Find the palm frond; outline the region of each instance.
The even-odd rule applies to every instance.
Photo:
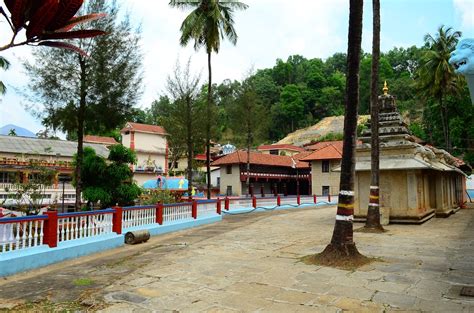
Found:
[[[222,39],[228,39],[231,43],[235,45],[238,37],[234,27],[234,23],[233,14],[234,10],[243,10],[249,7],[245,4],[235,0],[170,0],[169,6],[183,9],[190,8],[195,9],[186,17],[181,26],[181,30],[180,45],[186,46],[190,41],[194,41],[194,47],[197,51],[201,47],[205,46],[208,53],[213,51],[217,53],[220,48],[220,43]]]
[[[7,89],[3,82],[1,80],[0,82],[0,94],[3,95],[6,93],[6,89]]]
[[[9,68],[10,64],[8,60],[1,56],[0,57],[0,68],[5,69],[3,70],[7,70]]]
[[[170,0],[169,5],[174,8],[185,9],[193,8],[198,7],[201,3],[201,1],[199,0]]]

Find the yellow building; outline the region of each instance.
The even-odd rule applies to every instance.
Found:
[[[122,141],[122,145],[135,151],[137,156],[137,164],[131,166],[132,167],[134,178],[140,186],[146,181],[151,179],[155,179],[157,175],[166,175],[168,171],[168,155],[167,134],[163,127],[160,126],[144,124],[128,122],[121,131]]]
[[[342,157],[342,141],[331,141],[327,142],[320,142],[306,148],[313,150],[315,150],[305,157],[300,160],[303,161],[311,162],[312,193],[317,195],[321,195],[325,196],[329,195],[337,195],[339,192],[339,187],[340,173],[341,172],[334,170],[340,166]]]

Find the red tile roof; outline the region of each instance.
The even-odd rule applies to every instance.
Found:
[[[251,152],[250,155],[250,163],[252,164],[268,166],[287,167],[293,167],[295,163],[297,168],[310,168],[308,163],[299,161],[299,159],[287,156],[283,156],[266,154]],[[247,152],[241,150],[224,156],[215,161],[210,165],[217,166],[233,164],[245,164],[247,161]]]
[[[133,130],[137,132],[152,133],[167,135],[167,134],[164,128],[160,126],[154,125],[135,123],[131,122],[127,122],[125,126],[121,131],[122,132]]]
[[[84,142],[93,143],[97,143],[101,144],[110,145],[118,144],[118,143],[114,138],[110,137],[99,136],[89,135],[85,135],[83,139]]]
[[[319,142],[306,146],[306,149],[315,151],[330,145],[334,146],[337,149],[342,153],[343,141],[323,141]]]
[[[206,154],[196,154],[194,158],[196,160],[206,161],[207,159]]]
[[[320,149],[312,152],[312,153],[305,157],[300,160],[303,161],[324,160],[335,159],[342,159],[342,146],[340,150],[336,145],[327,145]]]
[[[301,152],[306,150],[304,148],[288,144],[273,144],[271,145],[262,145],[257,148],[257,150],[265,150],[263,151],[270,150],[284,150],[297,151]]]

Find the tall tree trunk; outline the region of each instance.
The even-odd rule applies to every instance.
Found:
[[[355,165],[355,150],[357,135],[357,127],[359,96],[359,76],[361,45],[362,27],[363,0],[350,0],[349,32],[348,39],[347,67],[348,71],[346,82],[346,101],[344,123],[343,154],[342,157],[340,181],[340,188],[337,211],[336,220],[331,242],[322,253],[335,256],[339,255],[345,257],[355,256],[359,254],[353,240],[354,187]]]
[[[380,55],[380,4],[379,0],[373,0],[373,35],[372,56],[371,79],[371,163],[371,180],[369,200],[368,209],[365,228],[383,229],[380,223],[379,194],[379,178],[380,174],[379,161],[379,115],[378,92],[379,63]]]
[[[247,111],[248,116],[247,121],[247,160],[246,169],[247,173],[246,182],[246,186],[248,193],[249,196],[250,194],[250,150],[252,141],[252,137],[250,121],[251,117],[250,106]]]
[[[212,79],[211,56],[211,51],[208,51],[208,84],[207,107],[206,130],[206,152],[207,186],[207,199],[211,199],[211,182],[210,161],[210,130],[211,126],[210,124],[212,119],[211,116],[212,89]]]
[[[448,123],[447,112],[443,99],[443,98],[442,94],[439,98],[439,102],[440,106],[442,123],[444,142],[444,146],[446,151],[450,152],[449,141],[449,134]]]
[[[81,209],[81,204],[82,182],[81,171],[83,159],[83,147],[84,125],[86,105],[86,63],[82,56],[79,56],[80,72],[80,100],[78,113],[77,118],[77,152],[75,173],[76,185],[76,189],[75,210],[78,211]]]
[[[187,108],[186,113],[186,130],[187,134],[186,138],[187,152],[187,167],[188,173],[187,171],[188,185],[188,195],[189,199],[192,199],[192,185],[193,173],[192,169],[193,151],[192,128],[191,100],[189,96],[186,99],[186,104]]]

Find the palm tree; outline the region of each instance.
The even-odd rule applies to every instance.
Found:
[[[235,45],[238,37],[234,27],[234,23],[233,14],[234,10],[245,10],[248,6],[241,2],[234,0],[170,0],[169,6],[184,9],[194,9],[184,20],[180,29],[181,33],[180,44],[185,47],[190,41],[194,40],[194,47],[196,51],[205,46],[208,59],[208,85],[206,121],[206,154],[207,176],[207,198],[210,198],[211,175],[210,168],[210,144],[211,128],[212,86],[212,79],[211,56],[212,52],[219,52],[221,40],[227,38],[231,43]]]
[[[7,70],[9,68],[10,64],[6,59],[0,56],[0,69]],[[2,95],[6,93],[6,87],[2,81],[0,81],[0,95]]]
[[[379,117],[378,94],[377,96],[379,70],[380,48],[380,0],[373,0],[373,33],[372,56],[371,79],[371,161],[371,174],[370,195],[367,215],[365,227],[370,229],[379,230],[384,230],[380,223],[379,196],[379,178],[380,174],[379,161]]]
[[[450,54],[454,49],[462,32],[457,31],[453,31],[451,27],[440,26],[435,37],[429,34],[425,35],[424,41],[428,49],[424,54],[422,59],[422,63],[418,74],[417,85],[418,90],[421,96],[426,100],[432,97],[437,101],[437,107],[440,109],[445,147],[450,153],[451,149],[451,145],[449,125],[449,114],[447,105],[445,98],[449,95],[459,95],[460,91],[459,76],[455,74],[454,69],[449,63]]]
[[[340,181],[340,189],[335,226],[331,242],[318,257],[321,261],[330,264],[336,264],[345,260],[361,257],[353,240],[354,189],[355,165],[355,150],[357,135],[357,120],[359,100],[359,74],[361,47],[362,25],[363,0],[350,0],[349,32],[348,41],[347,67],[348,71],[346,79],[346,99],[344,123],[343,153],[342,157]]]
[[[13,128],[9,130],[8,136],[17,136],[16,129]]]

